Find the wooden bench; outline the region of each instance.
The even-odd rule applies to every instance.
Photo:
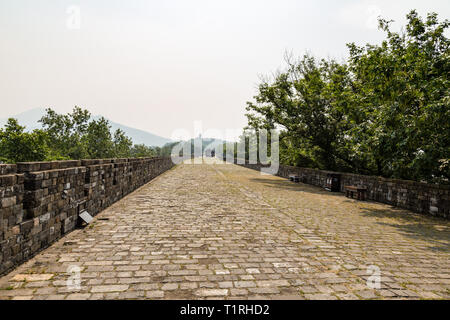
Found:
[[[346,197],[354,198],[354,195],[356,192],[357,196],[357,200],[365,201],[366,199],[366,194],[367,188],[363,186],[345,186]]]
[[[298,183],[300,182],[300,177],[296,175],[289,175],[289,180],[293,182]]]

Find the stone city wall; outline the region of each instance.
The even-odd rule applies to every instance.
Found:
[[[142,159],[109,159],[18,163],[14,165],[0,164],[0,274],[4,274],[19,264],[34,256],[37,252],[51,244],[65,234],[75,229],[79,221],[79,213],[86,209],[93,216],[162,173],[171,168],[173,164],[170,158],[144,158]]]
[[[321,187],[325,186],[328,174],[340,174],[340,191],[344,192],[345,186],[354,185],[362,185],[367,187],[367,199],[392,205],[398,207],[408,209],[415,212],[437,216],[448,219],[450,218],[450,186],[424,183],[412,181],[383,178],[381,177],[327,171],[305,168],[280,165],[277,175],[284,178],[289,178],[289,175],[296,175],[300,177],[300,182]],[[247,164],[240,165],[256,170],[260,170],[263,165],[257,164]]]

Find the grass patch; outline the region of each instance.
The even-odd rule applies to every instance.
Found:
[[[0,288],[0,290],[4,290],[9,291],[15,289],[11,286],[7,286],[9,287]]]

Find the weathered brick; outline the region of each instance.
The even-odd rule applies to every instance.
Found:
[[[194,293],[198,296],[203,297],[207,297],[211,296],[215,297],[220,296],[227,296],[229,291],[228,289],[199,289]]]
[[[12,197],[6,198],[1,199],[1,207],[4,208],[12,207],[12,206],[16,205],[16,196]]]
[[[121,292],[127,290],[129,287],[129,285],[101,285],[97,286],[93,286],[91,290],[92,293],[100,293],[117,292]]]
[[[154,290],[146,292],[146,297],[149,298],[164,298],[164,291]]]

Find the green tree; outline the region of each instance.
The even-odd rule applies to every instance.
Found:
[[[48,134],[53,155],[57,156],[66,157],[70,159],[81,159],[87,157],[88,155],[87,151],[81,141],[83,137],[87,132],[89,121],[91,116],[89,112],[76,106],[70,114],[59,114],[49,108],[45,111],[48,112],[39,120],[42,124],[44,131]]]
[[[276,76],[273,82],[264,81],[259,87],[259,93],[255,98],[256,102],[248,102],[247,109],[247,116],[249,120],[249,127],[257,129],[271,129],[276,127],[282,129],[282,146],[289,149],[296,148],[298,152],[289,156],[284,151],[282,157],[290,160],[290,164],[301,165],[308,164],[323,169],[336,169],[339,163],[344,166],[347,162],[351,163],[342,147],[342,142],[347,125],[345,113],[349,107],[348,96],[350,92],[350,76],[346,66],[333,61],[322,60],[318,61],[310,55],[306,55],[297,62],[288,61],[288,69]]]
[[[48,136],[43,130],[35,130],[30,133],[25,131],[25,127],[19,125],[18,121],[16,119],[10,118],[4,128],[0,130],[0,160],[6,162],[11,163],[33,161],[42,161],[46,159],[48,151],[47,142]]]
[[[134,145],[130,152],[131,156],[131,157],[136,158],[153,157],[157,155],[157,150],[151,147],[149,147],[143,144],[136,144],[138,145]]]
[[[401,178],[432,181],[437,178],[450,178],[448,170],[441,170],[440,160],[450,159],[450,103],[449,84],[450,64],[449,40],[444,34],[449,25],[448,19],[440,23],[435,13],[429,14],[424,21],[415,11],[411,11],[407,16],[408,21],[405,32],[400,33],[392,32],[390,28],[390,21],[380,19],[380,28],[386,33],[387,39],[380,45],[368,45],[362,48],[350,43],[350,65],[354,78],[353,85],[355,90],[356,114],[351,115],[354,122],[352,138],[355,149],[360,149],[369,156],[367,160],[373,164],[377,174]]]
[[[124,131],[120,129],[117,129],[114,134],[114,157],[119,158],[121,158],[130,157],[131,153],[131,148],[133,144],[131,139],[125,135]]]
[[[337,170],[407,179],[448,182],[450,178],[450,94],[449,87],[450,62],[449,39],[445,36],[449,25],[448,19],[440,23],[435,13],[428,14],[424,20],[413,10],[407,16],[408,22],[404,32],[393,32],[390,28],[390,22],[380,18],[380,29],[386,33],[386,39],[379,45],[368,44],[364,48],[349,43],[350,56],[347,63],[341,64],[333,60],[318,60],[307,54],[297,62],[287,58],[287,68],[272,79],[263,81],[259,86],[255,100],[247,104],[248,127],[255,130],[277,128],[281,129],[280,155],[282,163],[324,169]]]
[[[180,142],[169,142],[171,143],[167,143],[162,147],[160,149],[160,153],[159,151],[158,155],[164,157],[169,157],[171,156],[172,148],[178,144]]]
[[[51,147],[49,151],[50,158],[63,158],[72,159],[95,158],[130,157],[131,153],[132,141],[122,130],[118,129],[112,135],[110,125],[108,120],[101,118],[97,120],[91,120],[91,115],[89,111],[75,107],[71,113],[65,114],[59,114],[50,108],[46,110],[47,114],[43,116],[40,121],[49,137]]]
[[[105,118],[101,117],[100,119],[89,122],[87,127],[86,134],[82,136],[82,143],[87,152],[88,158],[95,159],[110,158],[114,157],[114,143],[112,139],[109,122]]]
[[[168,147],[162,149],[149,147],[142,145],[133,146],[131,138],[127,137],[123,130],[117,129],[112,135],[109,121],[102,117],[97,120],[90,120],[90,112],[76,106],[70,114],[59,114],[49,108],[40,120],[43,126],[43,130],[36,130],[31,133],[25,132],[25,128],[19,125],[16,119],[10,119],[4,129],[0,129],[0,161],[5,162],[53,160],[95,158],[152,157],[168,151]]]

